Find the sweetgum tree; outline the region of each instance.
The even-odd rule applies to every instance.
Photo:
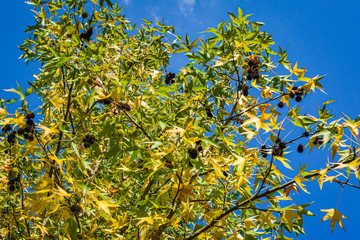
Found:
[[[108,0],[32,0],[28,3],[34,6],[36,24],[28,27],[29,37],[20,47],[26,62],[38,61],[42,68],[25,92],[20,87],[8,90],[20,95],[16,100],[3,100],[0,111],[2,131],[1,140],[1,235],[10,239],[266,239],[283,239],[303,233],[303,218],[313,214],[306,209],[310,204],[298,203],[291,197],[308,192],[304,184],[322,184],[327,181],[358,187],[351,182],[358,178],[359,152],[358,137],[359,119],[335,118],[326,107],[329,102],[323,103],[315,117],[304,113],[301,100],[318,89],[322,91],[321,76],[307,76],[306,71],[287,61],[287,53],[280,48],[278,52],[271,48],[274,43],[270,34],[261,30],[262,23],[249,21],[239,8],[238,14],[230,14],[230,19],[207,31],[207,39],[190,40],[176,35],[173,27],[160,22],[154,23],[146,20],[137,26],[130,23],[121,13],[122,8]],[[309,170],[294,160],[300,156],[288,152],[311,152],[315,147],[328,151],[330,160],[319,169]],[[168,72],[169,60],[173,54],[186,54],[189,63],[176,73]],[[323,210],[323,220],[331,219],[331,230],[345,218],[336,208]],[[42,105],[34,106],[26,100],[32,95],[38,97]]]

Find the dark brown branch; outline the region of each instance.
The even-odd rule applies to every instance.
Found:
[[[345,186],[343,185],[347,185],[355,188],[360,189],[360,187],[347,182],[346,180],[345,182],[334,179],[333,181],[339,184],[343,187]]]
[[[186,240],[190,240],[194,239],[201,234],[205,232],[211,228],[215,226],[215,224],[228,215],[242,207],[247,205],[247,204],[251,203],[255,200],[265,197],[280,190],[285,188],[295,183],[294,179],[290,181],[279,186],[266,191],[260,194],[257,194],[250,198],[239,203],[238,203],[234,206],[221,214],[205,226],[197,231],[187,238],[184,239]],[[332,170],[339,166],[341,162],[349,156],[347,156],[342,159],[338,160],[340,161],[329,168],[328,167],[328,171]],[[303,177],[304,179],[308,179],[322,175],[318,173],[313,173]]]

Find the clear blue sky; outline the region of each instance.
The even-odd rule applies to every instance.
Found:
[[[288,49],[289,59],[293,62],[298,61],[300,67],[308,67],[307,76],[321,75],[326,74],[323,84],[327,95],[320,92],[314,96],[309,96],[302,102],[310,112],[314,111],[321,102],[331,99],[337,100],[329,106],[338,117],[344,113],[353,118],[360,114],[360,83],[357,71],[360,64],[360,34],[359,30],[360,14],[360,0],[340,1],[331,0],[325,1],[313,1],[308,0],[298,1],[263,0],[167,0],[148,1],[142,0],[118,1],[125,5],[124,13],[131,22],[139,22],[143,18],[151,20],[160,20],[164,18],[166,23],[175,26],[177,34],[184,35],[188,33],[192,40],[196,38],[209,27],[215,27],[219,22],[228,20],[227,12],[236,13],[239,5],[245,14],[252,14],[251,19],[266,23],[263,29],[272,34],[276,43],[275,48],[279,45],[283,48],[289,45]],[[1,29],[2,35],[0,42],[2,57],[0,63],[2,73],[0,85],[0,89],[6,89],[16,87],[17,80],[24,89],[28,86],[26,82],[34,80],[31,75],[38,72],[39,65],[31,63],[27,66],[19,57],[21,53],[17,48],[27,36],[23,32],[27,26],[34,23],[30,7],[21,0],[3,1],[0,14],[3,24]],[[319,209],[336,208],[341,188],[337,185],[325,184],[322,192],[315,183],[306,183],[312,192],[311,196],[301,191],[301,195],[295,197],[298,204],[315,201],[311,210],[318,216],[305,218],[305,231],[309,235],[298,239],[359,239],[358,231],[360,211],[358,204],[360,196],[360,190],[348,188],[344,189],[337,209],[349,219],[343,221],[346,229],[345,233],[339,226],[335,227],[334,234],[331,234],[329,221],[318,223],[324,214]],[[313,155],[296,155],[304,161],[323,163],[327,161],[326,157],[318,151]],[[180,58],[173,61],[170,70],[175,72],[186,63]],[[1,98],[14,97],[14,95],[1,91]]]

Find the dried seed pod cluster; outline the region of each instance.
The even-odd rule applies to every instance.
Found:
[[[95,141],[95,137],[90,135],[86,135],[84,139],[82,140],[83,142],[83,144],[85,148],[89,148]]]
[[[93,33],[93,28],[91,27],[83,33],[80,34],[80,39],[88,41],[90,41],[90,39]]]
[[[288,145],[284,142],[278,137],[275,141],[275,145],[273,146],[272,153],[273,156],[282,156],[284,152],[284,150],[287,146]]]
[[[167,85],[175,83],[175,82],[174,78],[176,77],[175,73],[170,72],[166,74],[165,77],[165,82]]]
[[[259,68],[260,60],[256,57],[252,57],[248,62],[249,69],[248,70],[246,78],[248,80],[256,79],[255,80],[259,79],[260,75],[259,72]]]

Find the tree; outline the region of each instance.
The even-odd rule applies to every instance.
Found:
[[[20,48],[26,62],[36,61],[41,63],[41,71],[25,92],[19,87],[9,90],[19,95],[19,99],[2,100],[0,112],[3,133],[1,137],[2,180],[0,200],[2,204],[1,217],[2,237],[12,239],[255,239],[286,239],[294,234],[304,234],[303,225],[304,217],[313,215],[306,209],[310,204],[297,204],[292,199],[293,193],[303,194],[308,191],[304,183],[312,181],[321,185],[326,181],[360,188],[353,183],[358,177],[358,130],[360,119],[334,118],[327,106],[330,102],[323,103],[315,117],[302,110],[301,99],[322,89],[321,76],[307,77],[306,70],[288,62],[285,49],[274,50],[271,35],[261,30],[262,23],[249,21],[239,8],[237,15],[229,13],[230,19],[207,31],[208,37],[191,42],[189,38],[176,35],[173,27],[160,22],[153,23],[146,20],[138,27],[129,23],[121,13],[122,8],[108,0],[45,0],[30,0],[34,7],[36,24],[28,27],[29,37]],[[297,166],[296,156],[289,151],[304,152],[315,148],[329,149],[330,162],[317,170],[307,170],[306,165]],[[189,63],[178,73],[167,72],[170,57],[175,54],[186,54]],[[321,221],[330,219],[332,231],[337,223],[343,228],[341,218],[346,218],[336,209],[322,209],[325,214]],[[30,95],[36,95],[42,103],[38,108],[27,102]]]

